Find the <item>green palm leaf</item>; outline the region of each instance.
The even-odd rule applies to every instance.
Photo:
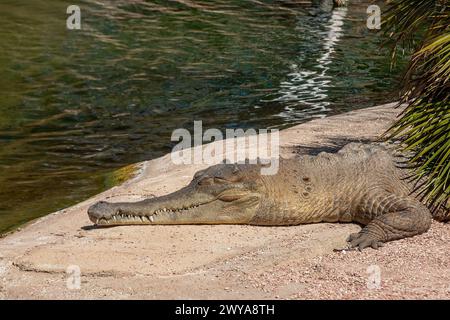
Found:
[[[447,0],[394,0],[388,2],[387,16],[383,25],[393,47],[393,57],[394,59],[399,47],[414,49],[414,53],[404,77],[404,87],[401,93],[400,104],[406,104],[406,108],[395,123],[387,132],[387,138],[400,140],[402,149],[410,154],[409,162],[414,171],[416,180],[426,180],[421,184],[420,192],[431,207],[435,209],[450,205],[450,104],[449,100],[450,88],[450,12]]]

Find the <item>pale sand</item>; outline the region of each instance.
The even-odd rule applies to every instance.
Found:
[[[248,299],[285,298],[289,299],[330,298],[450,298],[450,226],[434,222],[430,233],[390,243],[378,251],[372,250],[333,253],[333,248],[342,246],[347,235],[360,229],[356,224],[321,224],[286,227],[265,227],[222,225],[212,226],[127,226],[103,229],[85,228],[92,225],[87,216],[86,207],[100,199],[137,201],[150,195],[161,195],[175,190],[188,183],[195,171],[203,167],[198,165],[174,166],[169,155],[143,163],[140,176],[70,208],[51,214],[0,240],[0,298],[36,298],[77,299],[81,298],[210,299]],[[320,150],[332,150],[349,142],[373,140],[391,124],[399,110],[394,109],[392,104],[355,111],[340,115],[312,121],[281,131],[282,156],[289,157],[297,153],[315,153]],[[79,290],[68,289],[66,269],[71,265],[78,265],[81,271],[81,286]],[[380,286],[370,285],[372,280],[377,281],[377,269],[380,273]]]

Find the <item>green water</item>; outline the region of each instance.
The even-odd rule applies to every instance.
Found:
[[[358,1],[347,8],[339,8],[329,13],[311,14],[309,8],[290,1],[198,0],[158,1],[98,1],[0,0],[0,233],[31,219],[78,202],[106,188],[105,175],[117,168],[135,162],[160,156],[171,150],[170,135],[175,128],[191,128],[194,120],[203,120],[204,128],[283,128],[316,117],[321,117],[391,101],[396,97],[399,69],[389,70],[388,52],[379,50],[380,36],[364,26],[368,1]],[[76,3],[82,10],[82,30],[67,30],[66,25],[66,7]]]

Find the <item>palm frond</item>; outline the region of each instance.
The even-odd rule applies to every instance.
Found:
[[[410,154],[409,162],[414,171],[417,180],[425,179],[425,183],[421,185],[420,192],[431,207],[436,208],[444,206],[449,203],[450,193],[450,104],[449,100],[450,90],[450,11],[446,1],[440,0],[393,0],[388,3],[388,16],[384,24],[386,32],[392,41],[394,56],[397,47],[410,46],[415,52],[412,57],[404,76],[404,87],[401,93],[400,103],[407,105],[401,116],[387,132],[388,138],[402,140],[402,149]],[[416,38],[417,33],[421,35],[420,39]]]

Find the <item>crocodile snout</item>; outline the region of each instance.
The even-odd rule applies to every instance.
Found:
[[[108,219],[113,214],[114,214],[115,209],[113,205],[113,204],[103,201],[101,201],[96,203],[88,208],[88,215],[91,221],[95,223],[97,223],[98,220],[102,218]]]

